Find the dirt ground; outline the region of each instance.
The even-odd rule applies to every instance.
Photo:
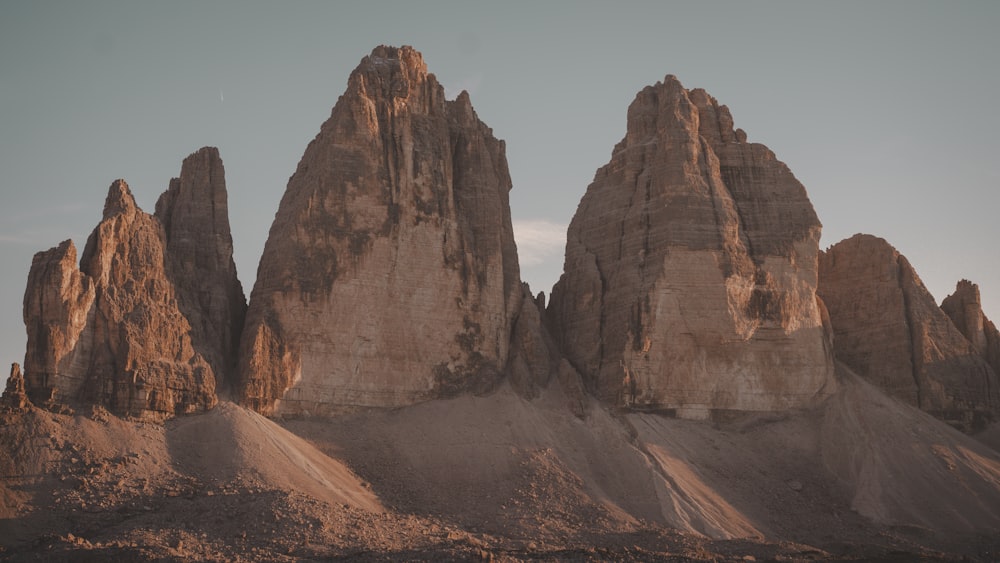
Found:
[[[777,415],[742,415],[714,421],[683,421],[655,414],[622,413],[591,403],[582,419],[572,414],[557,384],[531,402],[504,388],[487,396],[466,396],[391,410],[367,410],[330,419],[272,421],[228,402],[205,414],[180,417],[163,424],[121,420],[99,409],[64,416],[40,410],[4,415],[0,425],[0,559],[14,561],[297,561],[366,560],[623,561],[997,560],[1000,555],[1000,454],[986,440],[970,438],[915,410],[897,403],[845,372],[841,392],[815,410]]]

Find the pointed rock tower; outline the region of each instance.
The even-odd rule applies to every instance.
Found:
[[[206,147],[186,158],[180,174],[160,198],[155,217],[140,210],[124,180],[113,182],[105,203],[103,219],[89,238],[78,268],[76,249],[71,240],[34,256],[24,300],[24,320],[29,334],[24,373],[26,391],[36,405],[51,407],[96,404],[123,415],[174,414],[207,410],[217,403],[216,390],[235,364],[236,336],[241,328],[246,305],[233,261],[223,164],[216,148]]]
[[[168,276],[174,284],[180,309],[191,323],[193,345],[212,367],[215,374],[217,387],[227,386],[235,377],[236,355],[247,306],[245,295],[237,275],[233,254],[233,243],[230,229],[224,167],[217,148],[205,147],[185,158],[182,164],[180,176],[171,180],[168,190],[157,200],[155,216],[163,225],[166,239],[166,263]]]
[[[962,280],[957,283],[955,292],[944,299],[941,305],[942,310],[949,316],[957,328],[970,342],[983,359],[989,364],[996,373],[1000,375],[1000,332],[992,321],[983,314],[980,292],[978,285],[967,280]]]
[[[611,161],[597,172],[569,226],[564,273],[554,289],[547,316],[564,353],[599,398],[621,406],[675,410],[678,415],[700,419],[720,410],[772,411],[805,406],[834,388],[831,349],[823,323],[822,306],[816,297],[818,243],[821,227],[803,187],[764,145],[747,143],[744,132],[734,129],[730,112],[702,90],[688,91],[671,75],[662,82],[641,91],[629,108],[626,137],[614,148]]]
[[[164,230],[157,219],[139,210],[126,182],[119,180],[111,185],[104,209],[104,218],[89,238],[78,268],[76,264],[76,250],[71,240],[34,256],[24,302],[24,318],[28,333],[24,375],[28,395],[37,406],[92,404],[101,405],[118,414],[141,415],[148,411],[170,414],[207,410],[216,404],[215,379],[212,369],[192,344],[191,325],[179,308],[176,293],[166,271]]]
[[[241,345],[238,395],[242,402],[265,414],[325,414],[347,407],[404,405],[494,383],[507,364],[513,320],[521,305],[519,271],[508,205],[510,182],[504,146],[475,115],[466,92],[446,102],[443,89],[416,50],[381,46],[362,60],[316,138],[310,143],[289,183],[270,231],[251,298]]]

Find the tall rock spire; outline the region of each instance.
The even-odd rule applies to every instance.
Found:
[[[181,310],[191,323],[193,345],[212,366],[219,388],[228,383],[235,371],[237,349],[247,304],[233,258],[233,243],[230,229],[224,167],[217,148],[205,147],[185,158],[182,164],[180,176],[171,180],[168,188],[157,201],[155,216],[162,223],[165,232],[167,273],[175,288]]]
[[[373,50],[351,74],[347,88],[303,156],[286,189],[268,237],[251,298],[241,348],[239,397],[243,402],[265,413],[329,413],[348,406],[400,406],[466,389],[492,385],[506,365],[512,324],[520,307],[521,291],[508,202],[511,184],[503,145],[475,115],[466,93],[451,102],[416,50],[381,46]]]
[[[641,90],[629,108],[626,136],[614,149],[610,163],[598,170],[569,227],[564,273],[554,289],[548,314],[564,352],[598,397],[616,404],[643,408],[676,409],[681,416],[704,417],[716,410],[778,410],[805,405],[833,390],[833,364],[820,304],[815,297],[818,244],[821,227],[802,186],[765,146],[747,143],[744,132],[733,129],[728,109],[700,90],[688,91],[671,75],[661,83]]]

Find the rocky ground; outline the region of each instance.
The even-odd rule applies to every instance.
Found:
[[[715,423],[677,420],[654,414],[621,414],[592,405],[583,419],[560,407],[565,399],[556,387],[532,402],[504,389],[483,397],[467,396],[394,410],[368,410],[329,420],[304,419],[275,422],[225,401],[209,413],[175,418],[165,423],[120,420],[99,408],[67,415],[38,410],[4,415],[0,429],[0,558],[12,561],[152,561],[175,560],[225,561],[398,560],[593,561],[914,560],[995,560],[998,536],[944,532],[929,526],[877,524],[857,511],[857,496],[824,465],[819,441],[835,407],[772,418],[748,417]],[[1000,456],[983,447],[987,459],[977,470],[1000,476]],[[955,467],[967,487],[975,485]]]

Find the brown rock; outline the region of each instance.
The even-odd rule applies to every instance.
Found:
[[[427,70],[420,54],[411,48],[378,47],[362,61],[317,137],[309,145],[283,196],[261,260],[241,344],[239,396],[244,403],[264,413],[326,413],[347,406],[387,406],[407,404],[493,383],[507,363],[512,323],[521,308],[521,289],[508,205],[510,183],[503,143],[478,119],[465,92],[452,102],[445,101],[443,88]]]
[[[71,241],[34,256],[24,303],[24,318],[28,333],[25,372],[26,391],[36,404],[79,403],[103,406],[118,414],[140,415],[148,411],[173,414],[208,409],[216,403],[215,379],[211,368],[192,346],[190,324],[181,312],[165,267],[165,234],[158,220],[138,209],[126,183],[120,179],[111,185],[104,209],[104,218],[90,236],[78,269],[75,263],[76,251]]]
[[[538,302],[534,299],[527,284],[523,284],[523,292],[521,309],[513,326],[509,364],[506,370],[513,388],[522,396],[529,399],[536,398],[541,390],[548,386],[551,376],[557,373],[560,358],[555,344],[542,321],[544,303],[541,294]]]
[[[32,405],[26,393],[24,379],[19,364],[13,362],[4,392],[0,397],[0,409],[15,411],[23,411]]]
[[[955,292],[943,300],[941,308],[951,319],[960,332],[970,341],[975,349],[991,367],[996,373],[1000,374],[1000,333],[993,322],[984,315],[982,308],[979,286],[967,280],[960,280],[957,285]]]
[[[1000,404],[1000,384],[994,371],[936,303],[908,261],[884,239],[860,234],[840,242],[821,254],[819,293],[827,307],[834,332],[835,355],[861,376],[900,399],[965,430],[978,428],[995,415]]]
[[[554,289],[549,313],[553,329],[567,356],[599,398],[624,406],[677,409],[681,416],[704,417],[714,409],[778,410],[805,405],[833,390],[833,364],[816,295],[816,258],[821,227],[802,186],[765,146],[747,143],[741,130],[734,131],[728,110],[702,91],[686,91],[673,76],[640,92],[629,109],[626,137],[615,147],[610,163],[598,171],[569,227],[564,274]]]
[[[223,163],[216,148],[205,147],[184,159],[179,177],[171,180],[168,190],[157,200],[155,216],[163,225],[166,238],[167,273],[174,285],[180,310],[191,324],[192,345],[211,365],[216,377],[216,386],[221,387],[235,371],[238,343],[246,311],[246,301],[233,258],[233,244],[228,215],[228,200]]]

